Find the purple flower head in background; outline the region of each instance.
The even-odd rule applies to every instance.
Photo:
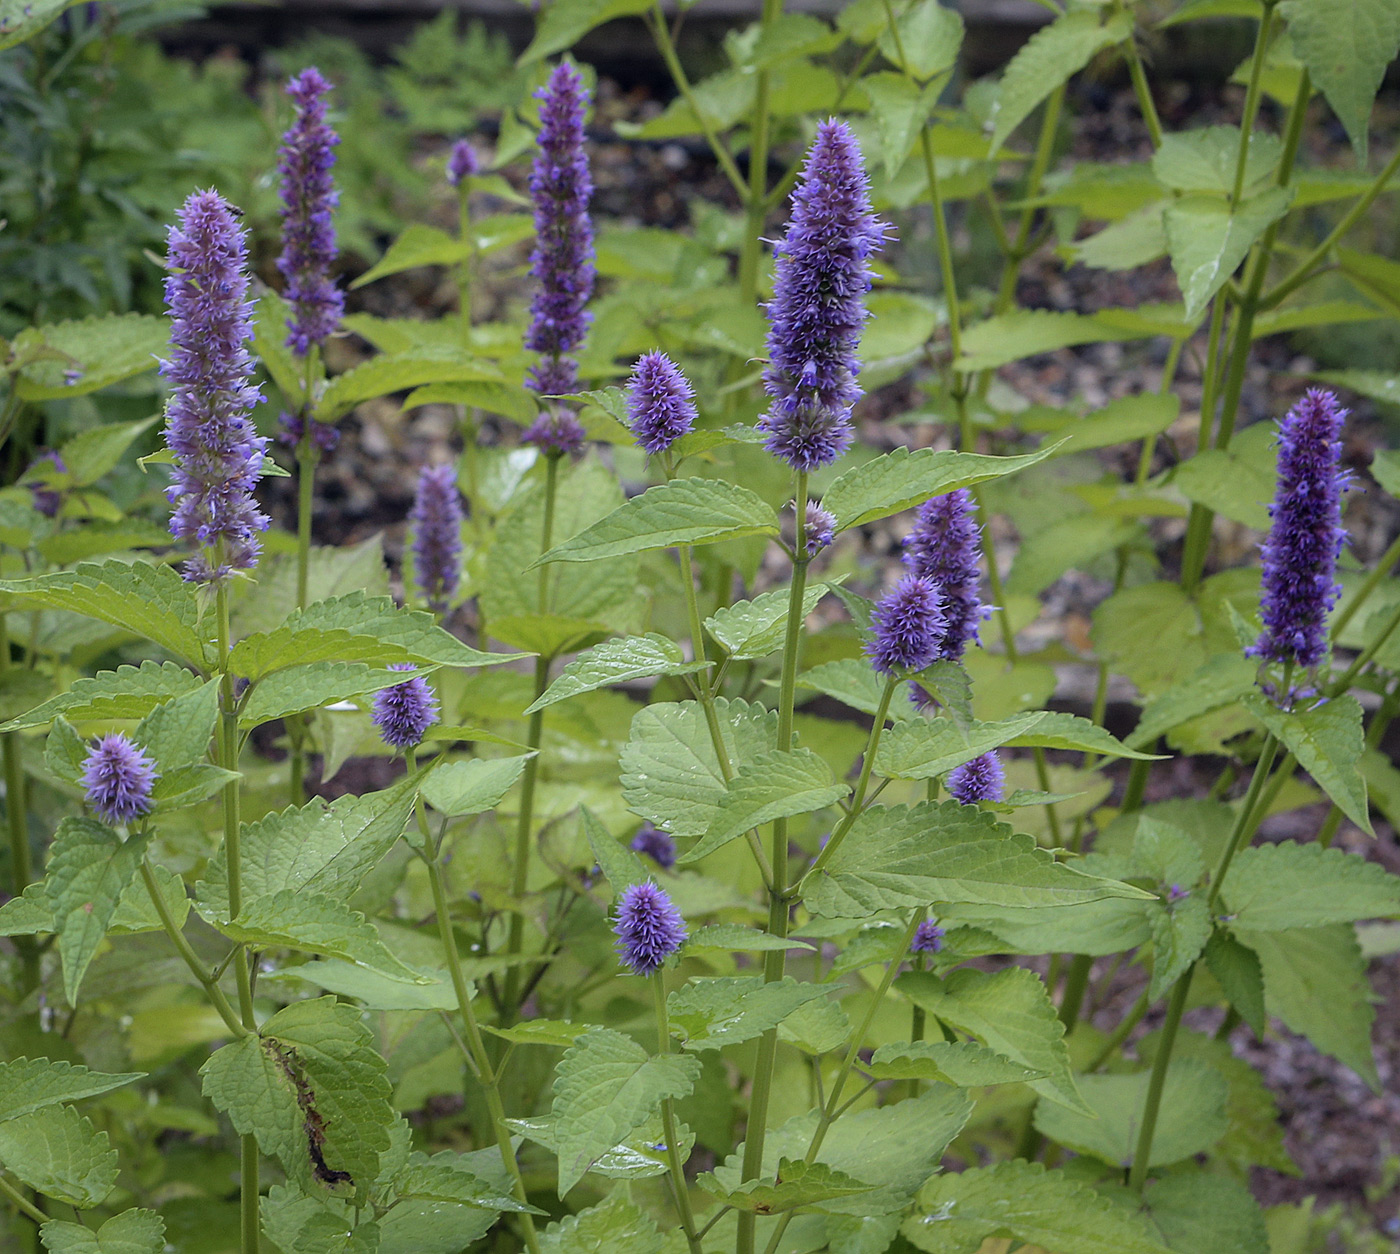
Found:
[[[931,581],[909,574],[877,603],[871,618],[872,637],[866,649],[875,670],[888,675],[902,669],[921,670],[936,659],[938,647],[946,630],[946,622],[939,590]]]
[[[428,729],[439,719],[437,698],[425,679],[419,675],[405,682],[378,691],[373,698],[371,717],[383,740],[394,749],[402,750],[418,745]],[[391,670],[414,670],[413,663],[397,663],[390,666]]]
[[[123,734],[115,733],[100,738],[85,757],[81,777],[87,801],[102,820],[109,824],[126,824],[150,811],[152,787],[157,776],[154,764],[142,749]]]
[[[582,449],[587,437],[586,432],[581,422],[571,411],[561,408],[543,411],[527,429],[522,438],[523,442],[535,445],[546,454],[560,456],[576,453]]]
[[[424,466],[419,474],[414,504],[410,513],[413,533],[414,570],[417,584],[425,599],[434,610],[442,611],[459,585],[462,552],[461,531],[463,513],[454,465]]]
[[[283,410],[279,415],[278,429],[276,437],[278,443],[291,447],[299,445],[306,428],[306,421],[310,422],[311,443],[321,454],[328,454],[338,446],[341,434],[333,423],[325,423],[313,418],[303,420],[302,415]]]
[[[647,855],[663,869],[671,869],[676,863],[676,848],[674,839],[667,833],[648,822],[643,824],[631,841],[630,847],[635,852]]]
[[[919,924],[910,945],[911,952],[920,953],[937,953],[942,949],[946,930],[937,924],[936,920],[926,919]]]
[[[654,351],[643,355],[637,360],[627,387],[629,425],[640,446],[649,454],[661,453],[693,429],[697,416],[693,388],[683,373],[665,353]]]
[[[1280,423],[1276,496],[1270,508],[1272,526],[1261,548],[1263,560],[1262,633],[1248,653],[1266,661],[1312,668],[1323,660],[1327,647],[1326,619],[1341,592],[1334,573],[1345,535],[1341,522],[1341,497],[1350,475],[1341,468],[1341,433],[1347,413],[1331,392],[1315,389],[1308,391]]]
[[[51,519],[56,517],[62,504],[62,493],[42,479],[28,484],[31,495],[31,502],[34,510],[44,516]],[[38,455],[27,469],[31,472],[38,470],[46,463],[59,474],[67,474],[67,468],[60,454],[55,451],[48,451]]]
[[[661,967],[667,957],[679,950],[688,935],[682,916],[663,889],[650,880],[627,887],[619,900],[614,927],[619,955],[623,963],[638,975],[648,976]]]
[[[170,357],[161,363],[161,371],[173,386],[167,408],[166,440],[176,459],[175,479],[167,494],[174,507],[170,527],[174,537],[201,545],[203,551],[186,564],[185,578],[200,582],[219,582],[256,564],[260,548],[257,537],[270,521],[257,508],[251,496],[261,474],[267,440],[257,435],[248,413],[263,397],[251,381],[255,361],[247,346],[253,335],[245,234],[232,207],[214,190],[194,192],[181,207],[178,223],[169,228],[165,297],[172,319]]]
[[[847,124],[832,119],[820,125],[794,196],[786,235],[775,247],[776,274],[773,300],[767,306],[769,364],[763,377],[773,404],[758,424],[768,434],[767,449],[801,472],[833,462],[851,444],[850,410],[859,397],[857,349],[867,313],[863,300],[872,282],[871,255],[880,248],[886,231],[871,212],[868,180],[857,141]]]
[[[584,308],[594,288],[593,230],[587,207],[593,187],[584,146],[584,118],[589,96],[579,73],[565,62],[555,67],[546,87],[535,93],[542,103],[536,153],[529,186],[534,208],[536,238],[531,271],[539,285],[533,298],[524,346],[558,362],[582,344],[590,319]],[[574,390],[572,385],[560,389],[537,371],[530,384],[543,395]]]
[[[915,526],[904,541],[904,562],[911,573],[933,581],[942,590],[947,627],[937,656],[951,660],[960,660],[968,643],[977,641],[979,625],[992,611],[980,601],[979,547],[980,531],[975,519],[975,507],[970,493],[964,488],[930,499],[917,510]]]
[[[446,163],[446,178],[453,187],[459,187],[464,180],[479,174],[479,163],[475,149],[466,138],[456,140],[452,146]]]
[[[808,556],[813,556],[833,542],[835,533],[835,517],[815,502],[808,500],[805,512],[805,537],[804,546]]]
[[[287,345],[297,356],[304,356],[338,329],[343,311],[344,296],[329,274],[337,254],[332,214],[339,201],[332,176],[339,136],[326,122],[327,96],[332,86],[313,66],[294,76],[285,88],[297,106],[294,125],[284,133],[279,155],[283,212],[283,248],[276,265],[286,281],[285,296],[291,307]]]
[[[983,754],[949,771],[945,782],[950,796],[961,804],[968,805],[984,800],[1001,801],[1005,794],[1004,770],[997,754],[994,750]]]

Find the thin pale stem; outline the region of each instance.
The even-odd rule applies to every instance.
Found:
[[[1195,968],[1193,963],[1174,987],[1150,1076],[1140,1129],[1129,1177],[1129,1187],[1140,1194],[1145,1186],[1157,1121],[1171,1057]]]
[[[37,1207],[4,1177],[0,1175],[0,1193],[6,1197],[16,1209],[37,1224],[42,1225],[49,1222],[50,1217]]]
[[[745,204],[745,231],[739,263],[738,277],[742,304],[751,306],[757,298],[758,275],[762,226],[767,209],[767,171],[769,144],[770,74],[766,68],[759,71],[756,80],[755,101],[750,128],[749,175]],[[783,0],[762,0],[760,43],[766,36],[768,29],[782,14]]]
[[[21,759],[18,732],[7,732],[0,736],[6,795],[6,813],[11,875],[11,894],[19,898],[33,879],[33,868],[28,829],[26,783]],[[39,954],[32,937],[15,937],[15,943],[21,958],[27,988],[37,987],[40,977]],[[0,675],[11,669],[10,646],[5,615],[0,614]]]
[[[1275,11],[1273,0],[1265,0],[1263,13],[1258,25],[1254,52],[1240,126],[1240,141],[1238,146],[1231,200],[1232,205],[1237,205],[1241,200],[1245,184],[1251,135],[1261,100],[1262,75],[1272,29]]]
[[[1400,559],[1400,536],[1397,536],[1362,583],[1355,594],[1337,614],[1331,623],[1330,634],[1333,640],[1337,640],[1377,587]]]
[[[668,1165],[678,1214],[691,1254],[704,1254],[697,1229],[681,1158],[673,1100],[667,1097],[662,1104],[662,1119]],[[670,1036],[663,971],[659,969],[648,979],[652,987],[654,1009],[658,1032],[658,1054],[670,1053]]]

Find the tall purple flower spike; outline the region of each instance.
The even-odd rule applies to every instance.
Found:
[[[1351,477],[1340,465],[1342,446],[1340,437],[1347,414],[1330,391],[1315,389],[1308,391],[1280,423],[1276,496],[1270,508],[1272,526],[1261,548],[1263,559],[1262,634],[1247,653],[1273,663],[1293,663],[1309,669],[1321,662],[1327,651],[1327,618],[1341,591],[1334,574],[1345,535],[1341,522],[1341,496]]]
[[[820,125],[795,192],[786,236],[775,246],[776,276],[773,300],[767,304],[769,365],[763,378],[773,404],[758,424],[767,433],[766,448],[798,471],[808,471],[836,460],[851,444],[850,408],[863,393],[856,380],[859,368],[856,353],[867,314],[864,299],[874,277],[868,260],[882,245],[886,229],[871,212],[868,180],[857,141],[847,124],[832,119]]]
[[[99,739],[86,756],[81,777],[87,801],[102,820],[110,825],[125,824],[149,812],[152,807],[151,795],[154,782],[158,776],[154,764],[144,751],[124,734],[113,733]]]
[[[423,677],[417,676],[406,681],[378,691],[372,700],[371,719],[385,742],[393,748],[401,750],[415,746],[421,742],[429,727],[439,721],[439,704],[432,689]],[[412,663],[390,664],[389,670],[415,670]]]
[[[617,949],[622,962],[638,975],[648,976],[661,967],[667,958],[681,947],[688,935],[682,916],[663,889],[650,881],[644,881],[625,889],[618,903],[614,932],[618,939]]]
[[[904,563],[913,574],[933,581],[942,590],[947,626],[939,648],[939,658],[960,661],[968,643],[978,640],[979,624],[993,611],[980,600],[979,544],[980,535],[971,494],[964,488],[932,498],[918,509],[915,526],[904,541]]]
[[[985,800],[998,801],[1003,800],[1005,792],[1004,770],[996,752],[991,750],[951,770],[946,777],[946,786],[951,797],[960,803],[966,805]]]
[[[939,590],[931,581],[907,574],[896,587],[878,602],[872,614],[872,638],[866,650],[875,669],[883,674],[893,674],[903,669],[918,671],[937,659],[939,645],[946,630],[946,622]]]
[[[251,381],[255,361],[247,346],[253,335],[245,236],[231,207],[216,191],[193,192],[179,212],[178,224],[169,228],[165,296],[172,319],[171,355],[160,367],[173,386],[167,409],[166,441],[176,458],[175,480],[166,494],[174,507],[170,527],[174,537],[200,545],[203,550],[186,564],[185,578],[200,582],[223,582],[235,571],[253,568],[260,552],[257,536],[270,521],[257,508],[251,496],[261,474],[267,440],[257,435],[248,413],[263,397]]]
[[[584,119],[589,97],[579,72],[565,62],[554,68],[546,87],[538,91],[541,125],[530,183],[536,234],[531,270],[539,285],[533,299],[525,347],[544,356],[527,381],[540,395],[557,395],[576,391],[576,374],[570,354],[583,342],[590,319],[584,308],[591,294],[595,276],[592,223],[587,209],[593,186],[584,147]]]
[[[291,307],[287,345],[297,356],[304,356],[339,328],[345,297],[329,275],[337,254],[332,214],[339,200],[332,176],[339,136],[326,122],[327,97],[332,85],[312,66],[292,78],[285,89],[297,105],[294,125],[284,133],[279,155],[283,212],[283,248],[276,265],[286,281],[286,297]]]
[[[697,416],[693,387],[676,364],[664,352],[655,351],[644,354],[637,360],[627,387],[629,425],[640,446],[650,455],[665,451],[678,439],[693,429]]]
[[[463,514],[454,466],[448,465],[424,466],[420,471],[414,505],[409,515],[413,528],[414,570],[416,581],[426,601],[436,610],[442,611],[459,585],[462,547],[461,534]]]
[[[475,149],[466,138],[456,140],[450,151],[446,166],[446,177],[451,186],[458,187],[466,179],[479,173],[479,162]]]

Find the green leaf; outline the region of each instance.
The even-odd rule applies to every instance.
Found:
[[[437,972],[436,980],[419,968],[414,970],[420,977],[420,983],[405,983],[402,978],[338,959],[322,959],[282,968],[265,977],[280,982],[302,981],[322,990],[358,1000],[366,1010],[410,1011],[417,1010],[450,1011],[455,1013],[459,1008],[456,993],[445,971]],[[503,970],[508,964],[504,957],[492,965]],[[464,960],[464,966],[471,970],[473,960]]]
[[[213,678],[202,685],[157,706],[140,721],[133,738],[147,749],[162,775],[205,759],[208,753],[219,711],[219,678]]]
[[[1097,10],[1076,10],[1065,14],[1036,32],[1011,60],[1002,76],[994,108],[994,125],[988,154],[995,154],[1012,133],[1046,97],[1078,71],[1100,50],[1130,37],[1133,29],[1131,15],[1115,13],[1102,27]]]
[[[795,748],[787,752],[772,751],[741,761],[718,804],[718,809],[699,842],[679,860],[684,863],[696,862],[750,830],[772,821],[828,808],[847,795],[851,789],[844,783],[834,781],[827,763],[807,748]]]
[[[1140,527],[1135,521],[1106,515],[1079,514],[1053,523],[1026,538],[1018,552],[1005,586],[1009,594],[1032,597],[1041,592],[1071,569],[1084,569],[1092,560],[1131,544],[1140,534]]]
[[[1132,310],[1110,309],[1091,315],[1040,310],[1018,310],[993,317],[968,328],[962,339],[963,354],[955,364],[962,371],[988,370],[1030,356],[1080,344],[1104,341],[1125,341],[1165,334],[1181,339],[1192,334],[1197,320],[1187,319],[1181,306],[1140,306]]]
[[[777,535],[779,522],[771,507],[754,492],[726,480],[687,478],[656,485],[628,501],[568,541],[549,550],[537,563],[594,561],[682,544],[704,544],[756,535]]]
[[[729,788],[716,756],[705,717],[698,702],[650,704],[633,717],[630,737],[619,758],[624,800],[632,811],[678,837],[702,836],[718,816],[720,805]],[[775,748],[777,715],[761,706],[718,697],[715,706],[725,751],[731,766],[750,760]]]
[[[487,1024],[481,1025],[483,1029],[493,1035],[516,1044],[530,1044],[566,1048],[596,1025],[556,1020],[531,1019],[510,1027],[498,1027]]]
[[[1348,695],[1302,710],[1283,711],[1257,693],[1244,697],[1244,704],[1284,745],[1349,819],[1368,834],[1373,834],[1367,806],[1365,784],[1357,768],[1364,749],[1363,714],[1359,701]]]
[[[1273,188],[1243,202],[1233,211],[1227,202],[1207,195],[1184,196],[1165,208],[1164,217],[1172,265],[1178,279],[1189,320],[1198,317],[1243,260],[1249,249],[1270,224],[1282,217],[1291,204],[1291,192],[1282,188]]]
[[[40,555],[52,565],[63,566],[133,549],[166,547],[172,542],[167,528],[156,526],[138,519],[111,523],[96,521],[39,540],[36,546]]]
[[[766,983],[761,976],[694,979],[668,996],[668,1016],[671,1027],[691,1051],[715,1050],[756,1038],[774,1027],[805,1003],[827,999],[830,988],[800,983],[790,977]]]
[[[161,318],[136,313],[95,317],[25,329],[13,341],[16,357],[41,348],[62,353],[67,360],[43,360],[24,367],[15,383],[18,398],[30,402],[76,397],[87,394],[158,367],[157,355],[169,348],[169,323]],[[65,372],[76,368],[82,373],[70,383],[65,380]],[[10,45],[0,34],[0,48]]]
[[[865,1069],[874,1079],[923,1079],[965,1087],[1023,1082],[1043,1078],[1047,1073],[1015,1062],[983,1046],[970,1042],[915,1041],[890,1043],[880,1046]]]
[[[1254,931],[1273,932],[1369,919],[1400,917],[1400,879],[1366,858],[1337,849],[1288,841],[1243,849],[1232,863],[1221,892],[1226,913],[1232,916],[1232,925]]]
[[[1175,684],[1144,706],[1138,724],[1126,739],[1127,744],[1136,748],[1150,746],[1162,735],[1185,722],[1237,702],[1255,688],[1258,665],[1238,654],[1225,654],[1212,658],[1189,676]]]
[[[580,820],[585,837],[604,876],[613,890],[615,897],[619,897],[628,888],[652,878],[634,851],[617,841],[584,805],[580,810]]]
[[[1206,507],[1223,516],[1257,530],[1267,530],[1270,523],[1266,501],[1271,499],[1276,483],[1273,449],[1267,449],[1263,457],[1248,455],[1244,447],[1249,432],[1245,432],[1230,450],[1204,449],[1176,468],[1170,482],[1188,500]],[[1266,425],[1262,423],[1258,429],[1261,435],[1266,434]]]
[[[843,842],[822,869],[802,882],[803,899],[815,913],[857,919],[875,911],[953,902],[1010,907],[1066,905],[1113,897],[1142,898],[1141,891],[1119,882],[1086,875],[1054,860],[1050,852],[1037,848],[1032,837],[1012,830],[986,811],[951,801],[866,810],[853,824]]]
[[[690,674],[706,668],[707,662],[687,662],[679,646],[662,635],[648,632],[645,636],[607,640],[567,664],[543,695],[523,712],[528,715],[573,696],[641,678]]]
[[[74,569],[26,579],[0,581],[0,596],[9,597],[14,608],[65,610],[90,617],[141,636],[198,665],[204,661],[204,630],[200,624],[195,589],[170,567],[141,562],[110,561],[102,563],[83,563]]]
[[[1166,255],[1168,244],[1163,221],[1163,210],[1169,202],[1164,200],[1151,203],[1091,235],[1064,245],[1063,250],[1069,259],[1092,268],[1118,271],[1135,269]]]
[[[165,813],[197,805],[219,793],[229,784],[242,778],[239,772],[231,771],[202,762],[177,767],[160,775],[151,791],[155,813]]]
[[[127,423],[108,424],[86,430],[63,444],[60,451],[69,478],[76,486],[88,486],[96,482],[116,467],[123,455],[135,439],[159,420],[157,415],[149,418]],[[166,531],[164,543],[169,543],[169,533]]]
[[[434,227],[419,223],[410,223],[391,244],[379,261],[350,284],[351,291],[381,278],[414,268],[432,265],[453,266],[467,260],[474,253],[471,239],[462,240]]]
[[[55,1106],[0,1123],[0,1163],[26,1184],[46,1196],[84,1209],[101,1204],[111,1192],[118,1176],[117,1151],[109,1146],[107,1132],[98,1132],[91,1121],[70,1106]]]
[[[877,750],[874,770],[877,775],[901,779],[924,779],[940,777],[950,770],[1005,744],[1011,737],[1034,727],[1045,715],[1035,710],[994,724],[971,722],[964,726],[950,718],[914,719],[897,723],[883,734]]]
[[[1052,434],[1059,438],[1056,455],[1061,457],[1088,450],[1151,437],[1165,431],[1177,419],[1180,409],[1180,397],[1156,393],[1143,393],[1135,396],[1123,397],[1084,417],[1073,419],[1053,429]]]
[[[123,841],[114,830],[91,819],[68,817],[60,824],[50,851],[45,884],[59,938],[58,944],[63,970],[65,995],[70,1005],[76,1005],[79,987],[113,916],[121,894],[136,873],[143,852],[140,840]]]
[[[688,1055],[663,1055],[649,1058],[645,1049],[618,1031],[602,1028],[587,1033],[566,1051],[555,1073],[553,1108],[559,1165],[559,1196],[564,1197],[599,1157],[655,1112],[664,1098],[682,1098],[691,1091],[700,1073],[700,1060]]]
[[[1044,712],[1033,726],[1012,736],[1004,742],[1009,747],[1039,747],[1090,753],[1103,756],[1142,759],[1160,755],[1148,755],[1129,748],[1105,729],[1082,717],[1063,712]]]
[[[751,600],[741,600],[721,608],[703,622],[706,631],[723,646],[734,660],[748,660],[766,656],[783,646],[791,589],[781,588],[760,595]],[[811,614],[828,589],[828,584],[817,582],[804,589],[802,612],[804,619]]]
[[[976,1037],[990,1050],[1042,1076],[1027,1083],[1042,1097],[1086,1116],[1090,1110],[1077,1088],[1071,1071],[1062,1025],[1041,979],[1027,968],[1009,967],[991,974],[962,968],[951,973],[946,981],[926,972],[908,972],[897,979],[896,988],[917,1006],[956,1029]]]
[[[308,711],[401,684],[426,673],[420,669],[411,673],[352,662],[316,662],[303,666],[295,666],[282,669],[258,682],[249,694],[239,716],[239,727],[246,730],[288,715]]]
[[[872,716],[878,712],[886,684],[885,677],[874,671],[867,660],[847,658],[815,666],[798,677],[796,683],[797,689],[821,692],[855,709]],[[912,717],[912,711],[901,710],[899,702],[892,702],[888,717],[895,719]]]
[[[448,1161],[437,1161],[422,1152],[411,1155],[409,1164],[394,1182],[396,1191],[400,1198],[425,1198],[436,1201],[457,1203],[496,1212],[525,1212],[540,1214],[546,1213],[503,1193],[493,1184],[456,1163]]]
[[[1225,932],[1216,929],[1205,948],[1204,956],[1208,969],[1220,985],[1230,1003],[1259,1039],[1263,1038],[1266,1025],[1263,974],[1258,954]]]
[[[945,450],[923,449],[914,451],[901,447],[844,472],[823,492],[822,505],[836,518],[838,532],[884,518],[925,502],[929,498],[1005,476],[1043,460],[1054,450],[1045,448],[1017,457],[997,457]]]
[[[1229,195],[1233,192],[1240,139],[1240,128],[1228,124],[1166,134],[1151,161],[1152,173],[1164,187],[1183,192],[1207,192]],[[1243,187],[1247,189],[1271,173],[1277,167],[1282,151],[1281,140],[1267,133],[1257,131],[1250,136]]]
[[[1263,1212],[1244,1183],[1226,1176],[1200,1172],[1168,1176],[1153,1183],[1145,1195],[1152,1217],[1170,1248],[1182,1254],[1270,1254],[1270,1239]]]
[[[70,1102],[107,1092],[142,1078],[145,1073],[110,1073],[94,1072],[85,1067],[58,1060],[21,1057],[8,1062],[0,1062],[0,1122],[20,1117],[59,1103]]]
[[[1349,369],[1317,372],[1310,376],[1319,381],[1333,384],[1373,399],[1391,404],[1400,404],[1400,374],[1378,370]],[[1381,482],[1392,496],[1397,495],[1397,491]]]
[[[399,353],[379,355],[333,378],[319,397],[314,410],[314,417],[321,422],[334,422],[361,402],[430,383],[489,381],[498,382],[503,377],[493,364],[458,347],[425,345]]]
[[[539,1236],[540,1254],[662,1254],[666,1245],[652,1220],[620,1191],[599,1204],[550,1224]]]
[[[668,1167],[666,1151],[658,1147],[662,1133],[661,1116],[653,1115],[628,1134],[625,1140],[611,1147],[591,1164],[589,1172],[611,1179],[642,1179],[666,1174]],[[551,1118],[507,1119],[508,1127],[558,1154],[557,1122]],[[678,1126],[678,1149],[684,1162],[693,1147],[695,1138],[684,1124]]]
[[[937,81],[924,90],[903,74],[892,71],[881,71],[861,78],[861,87],[870,101],[870,112],[880,136],[880,149],[887,179],[893,179],[905,162],[917,137],[934,109],[943,84]]]
[[[450,762],[431,771],[422,782],[423,798],[444,816],[457,817],[483,813],[497,805],[518,779],[533,754],[526,754],[507,758],[478,759]]]
[[[822,1211],[824,1202],[871,1192],[875,1187],[820,1162],[811,1163],[782,1158],[775,1178],[746,1181],[733,1190],[724,1188],[710,1172],[697,1177],[697,1185],[723,1205],[745,1212],[767,1215],[798,1211]]]
[[[41,726],[60,714],[72,721],[102,721],[143,717],[161,703],[199,688],[203,681],[194,673],[175,663],[146,660],[138,667],[123,664],[114,671],[101,671],[95,677],[77,679],[67,690],[0,727],[5,732]]]
[[[572,47],[580,37],[598,25],[616,18],[645,12],[651,6],[643,0],[554,0],[543,13],[532,41],[520,58],[520,64],[528,65]]]
[[[1372,105],[1388,65],[1400,49],[1400,15],[1387,0],[1284,0],[1279,9],[1288,24],[1294,54],[1302,61],[1350,136],[1359,162],[1365,164],[1368,145],[1368,129]]]
[[[800,949],[811,950],[813,946],[796,939],[775,936],[759,929],[732,923],[717,923],[699,929],[690,936],[685,947],[687,951],[700,950],[713,950],[727,952],[759,952]]]
[[[131,1208],[109,1219],[96,1231],[80,1224],[53,1220],[41,1226],[40,1235],[46,1250],[51,1254],[162,1254],[166,1248],[164,1220],[156,1211],[142,1208]]]
[[[286,343],[291,311],[290,306],[277,292],[265,291],[257,303],[254,327],[254,349],[261,363],[281,393],[286,404],[292,408],[301,408],[306,402],[306,363],[295,358]]]
[[[1153,941],[1153,967],[1148,996],[1153,1002],[1163,997],[1202,953],[1212,933],[1211,915],[1203,896],[1192,894],[1152,911]]]
[[[55,926],[53,913],[44,882],[29,884],[21,896],[12,898],[0,906],[0,936],[30,935],[55,932]]]
[[[60,716],[54,719],[44,745],[44,759],[46,767],[58,778],[75,785],[80,783],[88,747],[68,722]]]
[[[80,0],[0,0],[0,50],[7,49],[31,38],[67,9],[82,1]]]
[[[299,1254],[380,1254],[380,1226],[373,1220],[357,1225],[343,1209],[333,1210],[319,1198],[308,1196],[293,1186],[279,1184],[272,1187],[261,1201],[260,1214],[264,1238],[270,1239],[281,1250],[295,1250]],[[413,1204],[396,1206],[389,1214],[396,1219]],[[435,1248],[425,1242],[424,1254]]]
[[[376,533],[360,543],[341,547],[312,546],[308,554],[307,607],[353,592],[369,597],[389,596],[389,584],[381,536]],[[288,615],[288,607],[298,603],[296,553],[265,556],[257,569],[257,583],[233,607],[234,637],[243,637],[262,631],[270,632],[283,625]]]
[[[934,0],[915,0],[897,16],[898,41],[888,28],[880,35],[879,48],[884,57],[920,82],[924,82],[954,66],[964,37],[963,19],[956,10],[945,9]],[[863,87],[868,80],[862,80]]]
[[[1063,1254],[1169,1254],[1141,1216],[1102,1197],[1091,1188],[1057,1171],[1048,1171],[1040,1164],[1016,1160],[933,1177],[918,1193],[915,1213],[904,1222],[901,1233],[915,1248],[930,1254],[977,1254],[986,1239],[1003,1237]]]

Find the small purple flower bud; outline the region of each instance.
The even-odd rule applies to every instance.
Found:
[[[937,953],[942,949],[946,930],[937,924],[936,920],[926,919],[919,924],[910,945],[911,952],[920,953]]]
[[[56,517],[62,505],[62,494],[42,479],[28,484],[31,495],[31,503],[35,511],[50,519]],[[44,463],[49,463],[58,474],[67,474],[67,467],[57,451],[48,451],[35,458],[28,469],[32,472],[40,469]]]
[[[1001,801],[1005,794],[1004,771],[997,753],[993,750],[983,754],[949,771],[945,782],[950,796],[960,804],[969,805],[985,800]]]
[[[1341,592],[1334,573],[1345,535],[1341,522],[1341,495],[1351,476],[1340,467],[1342,429],[1347,414],[1331,392],[1315,389],[1308,391],[1280,423],[1276,497],[1270,508],[1272,526],[1261,548],[1263,560],[1262,633],[1248,655],[1281,664],[1292,662],[1309,669],[1321,662],[1327,651],[1326,619]]]
[[[931,499],[918,509],[915,526],[904,541],[906,567],[916,575],[932,580],[942,590],[947,627],[938,654],[939,658],[960,661],[968,643],[977,640],[979,625],[992,611],[980,601],[979,545],[980,535],[971,494],[964,488]]]
[[[562,456],[576,453],[582,449],[587,437],[585,429],[577,417],[568,409],[556,408],[543,412],[527,429],[522,438],[523,442],[535,445],[548,455]]]
[[[678,439],[693,429],[697,416],[693,388],[682,372],[666,354],[655,350],[640,357],[636,363],[627,389],[629,424],[640,446],[649,454],[657,454],[667,449]]]
[[[618,939],[618,952],[622,962],[638,975],[648,976],[661,967],[667,957],[679,950],[688,935],[682,916],[665,892],[653,882],[645,881],[627,888],[619,900],[614,931]]]
[[[396,749],[403,750],[420,744],[427,729],[439,720],[439,705],[434,692],[423,677],[416,676],[406,682],[380,690],[373,698],[371,718],[385,743]],[[390,666],[391,670],[414,670],[413,663],[397,663]]]
[[[479,171],[479,163],[475,149],[467,139],[461,138],[452,145],[446,165],[446,178],[453,187],[459,187],[464,180],[477,175]]]
[[[805,512],[805,551],[810,556],[814,556],[833,542],[835,531],[835,517],[818,504],[809,500]]]
[[[526,372],[526,385],[541,397],[558,397],[576,393],[579,389],[577,363],[567,357],[543,357]]]
[[[798,471],[808,471],[834,461],[851,444],[850,410],[862,392],[856,381],[859,366],[856,354],[867,312],[863,301],[874,277],[868,260],[881,246],[886,231],[871,212],[869,185],[856,137],[845,123],[830,119],[820,125],[795,192],[786,236],[775,246],[776,274],[773,300],[767,305],[769,364],[763,377],[773,404],[758,426],[768,433],[767,448]]]
[[[921,670],[936,659],[938,645],[947,629],[940,592],[931,581],[908,574],[876,606],[872,615],[872,637],[866,650],[875,669],[883,674],[892,674],[901,669]]]
[[[647,855],[662,869],[669,870],[676,864],[676,848],[674,839],[667,833],[648,822],[643,824],[633,838],[630,847],[635,852]]]
[[[1179,884],[1174,883],[1169,886],[1168,893],[1168,902],[1174,904],[1190,896],[1190,891]]]
[[[312,66],[292,78],[285,89],[297,105],[294,125],[284,133],[279,156],[283,210],[283,249],[276,265],[287,282],[286,297],[291,307],[287,346],[302,358],[339,328],[345,297],[329,275],[338,253],[331,216],[339,201],[332,174],[339,137],[325,121],[331,84]]]
[[[424,466],[419,475],[415,500],[410,516],[413,530],[414,571],[419,588],[432,608],[439,611],[444,609],[459,584],[462,552],[461,531],[463,515],[455,468],[450,465]]]
[[[278,443],[288,447],[294,447],[299,444],[305,429],[305,424],[301,416],[287,411],[282,411],[279,416],[279,425],[276,437]],[[323,455],[332,452],[338,445],[340,438],[340,432],[334,424],[323,422],[311,417],[310,421],[311,441]]]
[[[85,757],[81,776],[87,801],[102,820],[109,824],[125,824],[149,812],[152,807],[151,794],[154,782],[158,777],[154,763],[144,751],[123,734],[115,733],[100,738]]]

